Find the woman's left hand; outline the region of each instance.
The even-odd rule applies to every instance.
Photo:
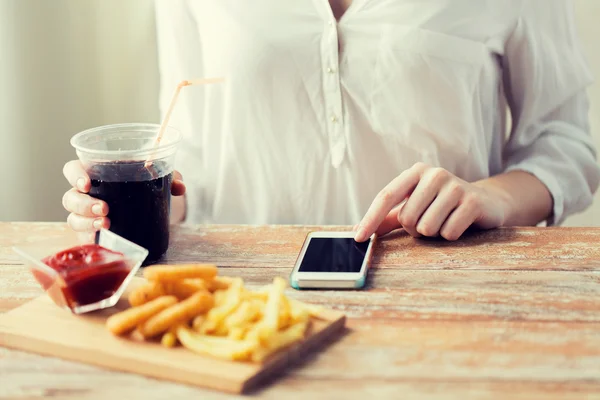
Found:
[[[501,190],[495,190],[490,186],[466,182],[444,169],[432,167],[422,163],[418,163],[397,177],[378,194],[357,228],[356,240],[360,242],[365,240],[374,233],[382,235],[400,227],[414,237],[424,236],[431,237],[440,236],[448,240],[456,240],[472,225],[482,229],[489,229],[502,226],[505,221],[508,205],[505,197]]]

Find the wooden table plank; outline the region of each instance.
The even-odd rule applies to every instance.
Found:
[[[495,399],[596,399],[600,393],[598,385],[589,381],[537,381],[525,379],[511,380],[505,379],[483,380],[467,379],[445,380],[432,374],[426,379],[375,377],[366,382],[361,380],[330,377],[322,378],[293,373],[282,377],[278,384],[270,386],[254,394],[262,399],[329,399],[334,398],[332,388],[346,388],[344,399],[363,398],[389,399],[404,398],[421,398],[446,400],[460,398]],[[237,397],[214,392],[201,391],[195,388],[124,373],[117,373],[85,365],[8,350],[0,348],[0,376],[4,377],[5,384],[0,387],[0,398],[7,399],[59,398],[64,399],[125,399],[138,398],[148,400],[171,398],[231,399]],[[305,370],[312,369],[314,364],[305,365]],[[10,366],[5,360],[10,356]]]
[[[44,242],[68,245],[76,242],[76,235],[63,223],[41,223],[7,222],[0,222],[0,265],[18,265],[22,264],[22,260],[13,252],[12,247],[28,245]]]
[[[378,398],[417,397],[444,399],[475,397],[489,399],[520,398],[527,399],[600,398],[600,245],[600,228],[517,228],[474,233],[455,243],[432,240],[414,240],[398,232],[379,240],[366,291],[288,291],[291,296],[344,311],[349,317],[347,336],[259,393],[263,398],[329,398],[339,395],[346,399],[371,397]],[[138,398],[191,397],[230,398],[222,394],[16,351],[0,348],[0,398]],[[287,277],[307,232],[320,227],[183,226],[175,229],[166,262],[214,262],[221,266],[222,275],[242,276],[251,288],[266,284],[276,275]],[[41,294],[40,289],[9,247],[43,238],[70,243],[74,238],[64,224],[0,223],[0,313]]]
[[[600,271],[600,232],[600,228],[552,228],[507,228],[468,234],[461,241],[451,242],[434,239],[413,239],[399,231],[379,239],[372,264],[379,268],[441,269],[524,270]],[[182,226],[173,228],[171,246],[166,257],[169,262],[178,263],[205,261],[227,266],[254,267],[292,267],[306,235],[311,230],[331,230],[348,229],[348,227],[284,226],[264,226],[258,227],[230,225],[217,226]],[[9,249],[16,244],[33,243],[39,240],[54,240],[69,243],[76,239],[64,224],[46,223],[0,223],[0,264],[21,264],[19,258]]]
[[[385,323],[371,324],[358,320],[349,325],[350,333],[340,342],[333,344],[327,351],[317,355],[301,368],[293,369],[289,374],[295,381],[360,382],[367,383],[384,381],[406,383],[465,383],[518,382],[566,384],[594,383],[600,395],[600,371],[599,324],[510,322],[504,321],[464,323],[445,321],[396,322],[388,319]],[[51,361],[48,365],[45,358],[37,356],[28,356],[20,368],[18,360],[22,357],[3,350],[0,360],[0,372],[7,381],[19,381],[23,384],[31,382],[31,377],[24,381],[28,368],[35,364],[37,370],[49,376],[39,378],[42,382],[56,389],[55,378],[59,381],[70,369],[77,375],[79,367],[66,362]],[[285,379],[263,389],[264,393],[277,393],[287,386]],[[336,393],[333,389],[342,390],[344,386],[330,387],[329,394]]]
[[[575,270],[600,271],[600,247],[594,244],[600,242],[600,228],[521,228],[517,229],[503,229],[467,234],[461,241],[451,242],[435,239],[414,239],[399,231],[379,239],[373,262],[374,266],[386,268],[409,267],[413,269],[495,269],[518,270],[528,269],[543,270]],[[168,254],[168,260],[175,262],[187,262],[200,260],[223,263],[230,266],[262,267],[293,266],[305,236],[310,231],[324,228],[295,226],[281,227],[246,227],[230,226],[209,227],[181,227],[173,232],[174,244]],[[348,227],[328,227],[329,231]]]

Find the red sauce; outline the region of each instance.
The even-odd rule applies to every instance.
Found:
[[[57,272],[62,278],[66,285],[60,288],[70,308],[98,302],[113,295],[130,272],[132,265],[125,258],[124,254],[107,249],[95,244],[89,244],[71,248],[45,258],[42,261]],[[47,291],[48,277],[35,275],[38,280]]]

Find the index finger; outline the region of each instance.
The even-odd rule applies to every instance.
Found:
[[[63,173],[65,177],[71,185],[79,191],[83,193],[88,193],[90,189],[91,184],[90,179],[88,175],[85,171],[82,164],[80,160],[73,160],[66,163],[63,169]]]
[[[422,172],[422,168],[414,167],[405,171],[393,180],[383,189],[379,193],[374,200],[360,223],[355,239],[358,242],[363,242],[375,232],[388,215],[392,209],[406,199],[418,184],[420,180]]]

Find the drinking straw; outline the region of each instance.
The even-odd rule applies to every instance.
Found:
[[[171,99],[171,101],[164,118],[161,124],[158,134],[154,140],[154,144],[152,152],[144,164],[145,168],[149,168],[153,164],[152,161],[156,153],[156,149],[159,145],[161,141],[169,121],[171,114],[176,103],[180,92],[183,87],[193,85],[202,85],[206,84],[219,83],[224,81],[224,78],[199,78],[201,79],[187,80],[181,81],[177,86]]]

